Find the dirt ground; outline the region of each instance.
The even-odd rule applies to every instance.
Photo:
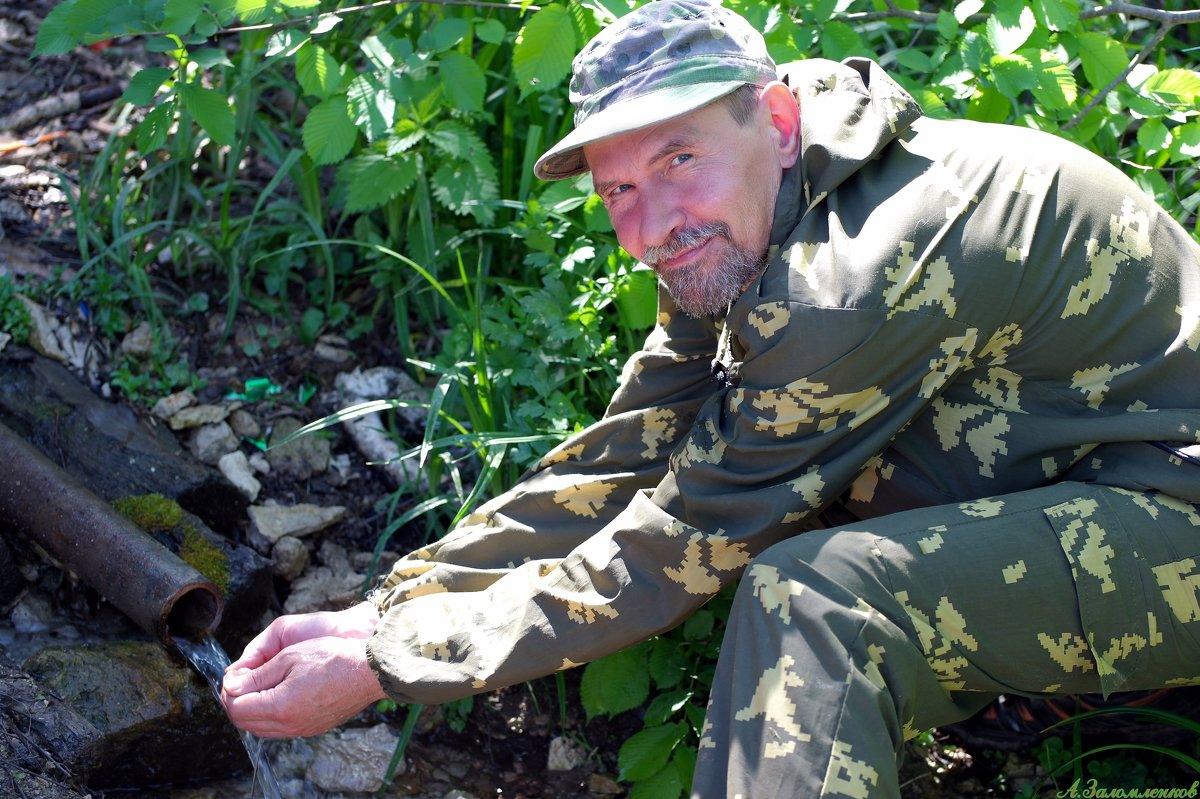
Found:
[[[52,109],[19,129],[0,130],[0,270],[27,282],[49,277],[57,267],[77,268],[80,262],[60,174],[70,180],[102,147],[113,129],[113,99],[127,76],[147,58],[135,42],[118,42],[101,49],[81,48],[68,55],[30,61],[29,54],[40,17],[54,4],[48,0],[32,0],[18,8],[12,3],[0,7],[0,119],[41,101],[81,91],[87,107]],[[635,711],[610,720],[585,721],[577,698],[578,671],[568,674],[567,732],[586,748],[587,761],[570,771],[558,772],[546,768],[550,740],[562,733],[557,688],[551,679],[479,696],[469,710],[429,709],[418,728],[409,751],[411,767],[397,778],[390,795],[444,797],[459,789],[475,796],[583,798],[624,795],[626,788],[616,781],[618,748],[623,740],[641,727]],[[960,747],[952,736],[939,732],[919,745],[909,745],[902,772],[905,799],[1009,796],[1040,773],[1031,755],[1004,755],[984,748],[973,751]],[[320,478],[301,483],[265,478],[264,494],[286,503],[305,501],[345,505],[351,514],[330,536],[342,546],[369,552],[382,523],[374,504],[390,490],[382,477],[355,463],[355,479],[340,483]],[[303,379],[329,380],[333,368],[313,358],[311,348],[294,341],[283,342],[268,355],[250,359],[235,348],[220,348],[209,330],[183,331],[179,335],[194,338],[188,349],[192,368],[227,375],[228,382],[262,374],[285,386]],[[355,344],[358,366],[395,365],[400,358],[385,338],[368,338]],[[371,710],[359,723],[385,721],[398,729],[404,724],[404,708],[383,714]],[[389,546],[399,551],[421,544],[415,531],[401,531]],[[173,795],[199,798],[223,795],[220,785]],[[318,402],[301,410],[311,418],[336,410]],[[207,389],[214,397],[231,387],[217,380]],[[124,795],[169,796],[171,791],[143,790]],[[240,326],[265,321],[246,316]],[[335,449],[347,445],[335,437]]]

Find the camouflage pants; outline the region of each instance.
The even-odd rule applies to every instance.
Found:
[[[876,799],[900,796],[895,761],[904,741],[921,730],[967,718],[1000,693],[1032,695],[1141,689],[1200,682],[1200,517],[1197,506],[1163,495],[1075,483],[1063,484],[966,504],[922,509],[798,536],[766,550],[748,569],[739,588],[720,657],[693,786],[693,797],[848,797]]]

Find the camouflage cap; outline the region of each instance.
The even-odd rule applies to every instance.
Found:
[[[694,111],[745,84],[764,84],[776,78],[776,67],[760,35],[746,20],[713,0],[656,0],[628,14],[605,28],[575,57],[569,97],[575,108],[575,129],[540,158],[534,167],[535,175],[546,180],[562,179],[588,171],[581,147],[610,136],[649,126]]]

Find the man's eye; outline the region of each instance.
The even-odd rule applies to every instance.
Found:
[[[620,184],[610,190],[609,195],[610,197],[614,197],[632,188],[632,184]]]
[[[673,166],[681,164],[693,158],[693,155],[689,153],[682,153],[672,158],[671,163]]]

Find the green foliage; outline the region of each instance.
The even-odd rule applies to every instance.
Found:
[[[0,275],[0,332],[7,333],[18,343],[24,343],[28,338],[32,323],[29,311],[22,300],[12,279],[6,275]]]
[[[117,511],[148,533],[171,532],[182,523],[184,518],[183,510],[177,502],[160,494],[148,494],[123,497],[113,500],[111,504]]]

